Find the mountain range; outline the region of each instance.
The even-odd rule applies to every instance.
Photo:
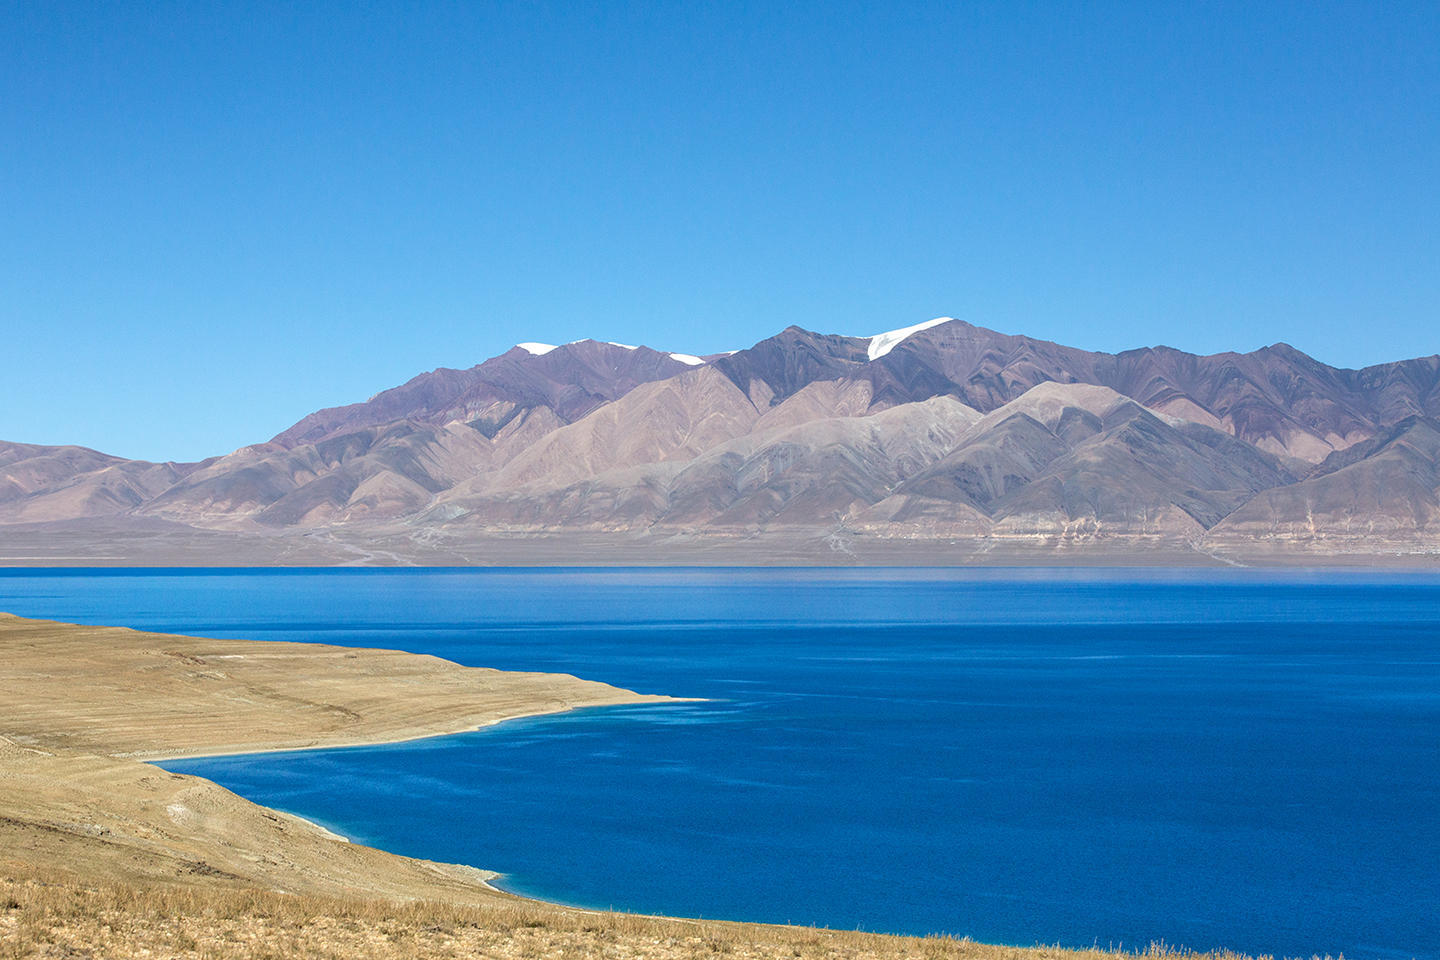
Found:
[[[1132,557],[1151,552],[1228,560],[1440,555],[1440,356],[1350,370],[1328,366],[1283,343],[1251,352],[1199,356],[1166,347],[1097,353],[940,318],[871,337],[822,334],[793,326],[742,351],[700,357],[590,339],[561,345],[525,343],[471,368],[433,370],[360,403],[313,412],[273,438],[199,463],[154,463],[118,458],[80,447],[0,443],[0,559],[56,557],[57,544],[81,559],[148,542],[147,559],[224,562],[223,553],[259,560],[484,562],[497,556],[526,559],[525,543],[574,544],[574,561],[603,555],[599,545],[636,545],[629,558],[667,560],[678,543],[721,559],[764,559],[782,544],[784,558],[967,561],[979,558]]]

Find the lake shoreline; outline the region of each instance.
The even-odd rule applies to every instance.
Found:
[[[195,883],[198,876],[219,877],[218,883],[258,883],[267,888],[337,894],[364,876],[358,890],[365,897],[513,903],[518,899],[558,910],[584,910],[563,904],[608,902],[608,891],[631,891],[628,880],[611,877],[607,885],[591,885],[583,895],[567,896],[562,889],[552,900],[533,900],[486,881],[497,876],[478,869],[398,857],[365,847],[364,857],[319,852],[327,848],[360,846],[337,843],[333,831],[288,813],[277,815],[293,822],[284,828],[276,828],[276,811],[244,801],[208,780],[166,773],[157,763],[390,745],[430,739],[448,739],[512,719],[544,717],[588,706],[678,702],[671,697],[643,696],[557,674],[513,673],[466,667],[422,653],[406,653],[350,644],[391,641],[386,620],[376,620],[369,598],[380,582],[365,576],[355,580],[347,621],[356,627],[328,633],[321,622],[284,614],[268,623],[247,607],[199,606],[184,621],[198,631],[220,630],[292,637],[296,640],[221,640],[0,617],[0,636],[9,627],[47,632],[48,658],[33,654],[4,664],[19,648],[7,641],[0,648],[0,736],[21,734],[0,745],[0,768],[8,772],[20,760],[11,760],[18,751],[38,775],[43,753],[50,757],[49,781],[57,785],[66,779],[92,792],[95,780],[125,781],[121,789],[99,791],[120,804],[84,807],[54,791],[18,819],[29,824],[29,834],[0,823],[0,850],[8,850],[11,836],[32,844],[37,833],[61,828],[70,842],[88,850],[97,839],[101,849],[121,838],[131,851],[141,836],[163,834],[190,866],[140,877],[117,874],[136,889],[160,883]],[[703,682],[709,672],[606,670],[604,657],[594,657],[572,641],[560,655],[532,648],[530,638],[504,641],[512,646],[476,647],[473,655],[454,642],[433,646],[406,639],[412,650],[431,649],[443,656],[471,663],[499,662],[546,670],[557,664],[586,664],[576,671],[608,676],[640,689],[685,688],[714,697],[718,689]],[[589,593],[575,594],[575,574],[561,575],[566,599],[547,616],[582,617],[603,629],[612,614]],[[680,915],[712,914],[707,904],[726,916],[775,916],[774,912],[719,907],[721,902],[679,903],[632,898],[630,904],[653,918],[656,909]],[[477,709],[454,682],[464,676],[471,682],[519,681],[521,686]],[[496,856],[491,847],[466,851],[462,845],[450,859],[464,858],[473,863],[504,863],[520,877],[535,877],[536,865]],[[408,845],[366,827],[362,816],[356,827],[371,843],[445,859],[445,844]],[[954,913],[992,924],[983,939],[993,942],[1013,942],[1016,931],[995,926],[986,907]],[[546,756],[546,769],[572,769],[554,765],[558,755],[545,753],[552,740],[540,734],[513,756]],[[283,577],[284,591],[309,606],[320,598],[306,594],[322,585]],[[839,583],[852,583],[851,592],[886,588],[887,576],[865,577],[841,573]],[[251,589],[224,575],[214,579],[213,596],[250,596]],[[441,608],[433,608],[428,622],[450,632],[469,625]],[[134,591],[141,585],[101,577],[92,586],[106,593]],[[415,601],[430,595],[404,577],[388,587]],[[391,705],[408,712],[398,717],[375,699],[381,686],[393,686]],[[12,677],[32,684],[36,673],[45,672],[47,690],[14,688]],[[233,788],[284,807],[277,795],[254,791],[240,778]],[[853,916],[885,916],[880,900],[867,900]],[[514,616],[487,606],[485,619],[474,621],[476,630],[486,630],[494,617]],[[1047,587],[1038,593],[1069,609],[1068,594]],[[91,604],[60,609],[70,615],[87,618],[100,607]],[[229,704],[215,716],[196,715],[195,704]],[[97,647],[112,653],[119,646],[123,663],[95,660]],[[851,929],[853,923],[843,916],[839,922],[813,912],[796,914]],[[604,719],[600,728],[606,738],[615,736],[626,723]],[[231,855],[238,851],[268,867],[257,873]],[[784,596],[787,609],[796,609],[790,585],[765,588]],[[0,798],[0,822],[16,810],[15,797]],[[515,610],[533,609],[529,594],[518,592]],[[515,591],[514,586],[496,582],[484,596]],[[1021,938],[1048,927],[1033,923],[1017,928]],[[340,637],[341,647],[307,642],[325,636]],[[794,585],[815,584],[818,575],[799,573]],[[117,875],[112,864],[100,863],[99,879]],[[325,598],[347,594],[324,580]],[[721,587],[713,575],[700,581],[711,592]],[[933,606],[940,584],[935,582],[924,595]],[[756,571],[747,581],[770,584],[769,576]],[[593,834],[602,851],[611,841],[603,832]],[[452,584],[448,589],[477,597],[467,585]],[[1224,936],[1196,938],[1204,944],[1226,943]],[[926,925],[899,926],[910,930],[955,929]],[[1080,583],[1071,577],[1050,576],[1057,584]],[[1022,613],[1029,618],[1038,610],[1027,600]],[[725,591],[733,589],[733,575],[722,576]],[[441,756],[433,750],[422,749],[411,756]],[[57,715],[69,712],[71,724],[57,722]],[[17,701],[7,714],[5,700],[13,694]],[[205,835],[215,835],[223,842],[206,845]],[[1265,941],[1251,938],[1246,945],[1253,950]],[[696,738],[670,739],[671,748]],[[908,608],[907,616],[925,618],[927,614]],[[682,604],[687,616],[705,613]],[[1157,926],[1140,925],[1139,930],[1167,928],[1163,921]],[[319,811],[327,808],[310,803],[300,808]],[[190,590],[188,576],[174,585]],[[590,795],[597,783],[591,781],[581,793]],[[515,796],[513,785],[496,796]],[[374,855],[382,856],[384,863],[361,860]],[[986,587],[987,611],[995,597]],[[1108,619],[1118,615],[1106,600]],[[607,767],[612,778],[622,762]],[[548,856],[543,847],[534,847],[535,855]],[[439,689],[443,695],[438,701],[428,695]],[[1135,942],[1133,926],[1124,942]],[[100,759],[114,760],[99,771]],[[271,870],[276,863],[289,865],[287,869]],[[1300,595],[1290,588],[1291,603]],[[637,758],[623,751],[615,757]],[[710,729],[702,722],[696,734]],[[201,767],[197,773],[217,776]],[[463,724],[454,711],[463,711]]]
[[[163,755],[152,755],[143,751],[130,754],[115,754],[119,757],[158,765],[171,761],[217,759],[329,750],[336,750],[397,745],[457,736],[482,731],[511,721],[543,717],[551,717],[599,707],[628,705],[709,702],[708,698],[673,697],[665,696],[652,699],[639,699],[627,703],[585,704],[558,709],[524,711],[489,719],[481,723],[438,732],[429,732],[411,736],[401,736],[340,742],[328,742],[302,746],[264,746],[253,749],[229,750],[214,752],[168,752]]]
[[[0,799],[0,881],[13,911],[32,912],[46,923],[45,950],[69,936],[86,949],[111,942],[110,956],[147,956],[152,946],[174,936],[185,909],[203,911],[184,920],[205,936],[227,909],[249,912],[270,890],[290,899],[269,914],[299,913],[301,929],[336,939],[332,916],[367,915],[387,903],[406,902],[411,915],[453,921],[458,910],[485,936],[519,927],[546,946],[599,936],[608,944],[636,937],[634,957],[709,956],[720,939],[737,943],[746,957],[831,957],[840,949],[849,955],[881,958],[923,956],[994,960],[1032,953],[1044,957],[1111,957],[1111,952],[985,946],[966,940],[932,939],[591,910],[514,894],[492,883],[500,874],[467,865],[420,860],[365,846],[306,818],[251,802],[202,777],[171,773],[153,762],[161,753],[181,760],[204,757],[203,747],[175,750],[176,730],[155,728],[152,700],[174,694],[176,677],[215,680],[213,667],[248,648],[272,674],[277,647],[286,647],[285,668],[306,657],[313,672],[333,674],[370,654],[387,673],[402,661],[437,680],[541,682],[549,698],[565,691],[577,702],[542,701],[456,729],[413,737],[340,740],[319,731],[315,742],[265,748],[265,734],[232,755],[366,746],[461,733],[511,719],[549,715],[583,707],[676,702],[561,675],[504,674],[414,654],[319,645],[202,638],[27,619],[0,613],[0,770],[7,787]],[[122,734],[123,751],[106,751],[106,730],[93,720],[109,706],[109,721],[145,713],[141,727],[170,742],[150,751]],[[216,694],[206,686],[202,695],[166,709],[172,727],[201,742],[218,731],[189,713]],[[95,694],[114,695],[116,679],[136,675],[136,659],[145,662],[144,683],[129,688],[130,706],[101,703]],[[63,677],[44,668],[58,650],[72,666]],[[23,944],[12,916],[0,915],[0,934]],[[404,698],[375,700],[371,689],[370,710],[401,706]],[[91,904],[62,914],[55,907],[56,898]],[[426,920],[413,936],[422,940],[437,928]],[[353,712],[342,696],[326,706]],[[192,945],[199,937],[185,932],[181,943]],[[433,730],[434,717],[413,729]],[[53,700],[36,695],[52,686]]]
[[[205,779],[172,773],[150,761],[373,745],[452,735],[514,719],[596,706],[669,702],[667,697],[641,694],[560,674],[505,673],[404,652],[249,640],[221,640],[26,619],[0,613],[0,770],[8,786],[0,804],[9,849],[42,850],[82,876],[111,871],[174,882],[206,875],[299,891],[334,893],[353,888],[391,895],[470,899],[464,888],[494,875],[468,866],[418,861],[335,839],[332,830],[252,803]],[[146,860],[138,870],[105,861],[128,856]],[[487,884],[475,893],[510,898]],[[374,883],[375,873],[387,869],[396,875]]]

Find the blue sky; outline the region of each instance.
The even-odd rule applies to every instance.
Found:
[[[313,409],[360,399],[435,366],[467,367],[524,340],[609,339],[695,353],[743,347],[792,323],[829,332],[869,334],[941,315],[1105,351],[1162,343],[1204,353],[1287,341],[1335,365],[1357,366],[1440,350],[1440,3],[731,3],[84,4],[0,2],[0,313],[5,355],[0,440],[84,444],[131,457],[194,459],[267,438]]]

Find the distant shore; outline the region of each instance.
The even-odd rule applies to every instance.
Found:
[[[419,538],[409,526],[308,531],[203,529],[151,518],[101,519],[5,525],[0,568],[168,567],[621,566],[785,566],[1124,567],[1128,566],[1378,568],[1391,570],[1440,568],[1440,543],[1355,536],[1342,539],[1189,541],[1175,538],[1123,536],[896,537],[846,529],[811,527],[776,528],[750,533],[700,533],[658,529],[646,532],[562,531],[429,533]]]
[[[180,751],[172,753],[154,754],[144,751],[133,754],[117,754],[117,756],[157,764],[175,760],[210,759],[228,757],[379,746],[408,743],[474,732],[510,721],[543,716],[551,716],[599,706],[615,706],[628,704],[705,702],[704,698],[652,697],[638,695],[636,700],[625,700],[596,704],[582,703],[558,709],[533,709],[487,719],[483,722],[448,730],[407,735],[389,736],[376,739],[362,739],[346,742],[323,742],[302,746],[258,746],[254,748],[228,749],[211,752]]]

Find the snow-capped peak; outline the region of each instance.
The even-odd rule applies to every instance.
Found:
[[[612,346],[631,351],[638,349],[636,346],[627,344],[610,341],[598,341],[591,338],[585,338],[577,340],[570,341],[568,345],[573,345],[585,343],[601,343]]]
[[[886,355],[902,342],[914,334],[926,329],[951,321],[953,317],[939,317],[921,323],[871,336],[868,348],[868,360],[875,360]]]
[[[526,342],[515,345],[535,356],[542,356],[556,349],[557,345],[535,342]],[[586,343],[601,343],[629,351],[634,351],[640,348],[633,345],[609,341],[598,341],[587,338],[582,340],[570,341],[570,345]],[[684,353],[669,353],[668,356],[687,365],[702,365],[706,362],[700,357]]]

